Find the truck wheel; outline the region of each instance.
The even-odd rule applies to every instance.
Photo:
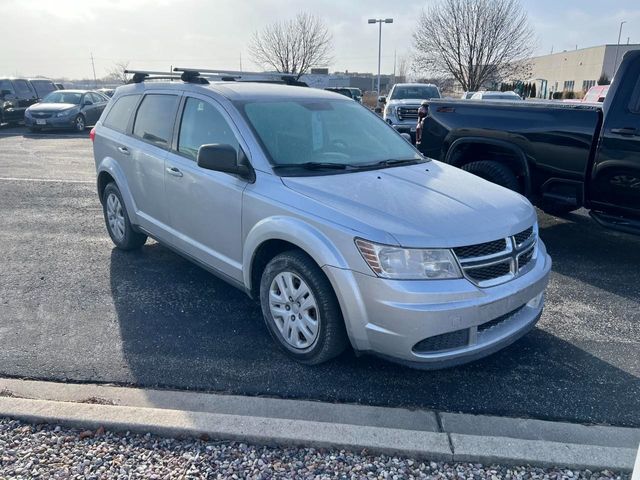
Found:
[[[310,257],[301,251],[292,250],[279,254],[268,263],[262,275],[260,285],[260,301],[265,322],[270,333],[278,345],[292,358],[301,363],[311,365],[322,363],[344,352],[348,342],[341,310],[331,284],[322,271]]]
[[[460,167],[464,170],[474,174],[484,179],[519,193],[520,189],[518,181],[513,171],[506,166],[498,162],[485,160],[469,163]]]
[[[107,230],[114,244],[121,250],[132,250],[140,248],[146,242],[147,236],[135,231],[130,222],[126,208],[118,188],[114,182],[110,182],[105,188],[103,195],[103,211]]]

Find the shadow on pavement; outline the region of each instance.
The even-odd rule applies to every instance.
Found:
[[[21,137],[32,140],[54,140],[57,138],[63,138],[67,139],[72,138],[84,138],[89,139],[89,133],[90,129],[87,129],[83,132],[79,132],[72,130],[61,130],[55,129],[32,132],[26,127],[22,126],[16,127],[4,125],[0,129],[0,137]]]
[[[607,352],[592,355],[584,349],[537,328],[515,344],[492,356],[469,365],[441,371],[417,371],[368,356],[357,358],[351,351],[324,365],[309,367],[297,364],[283,355],[272,341],[263,323],[258,306],[241,292],[158,244],[152,243],[139,252],[127,253],[114,249],[111,254],[110,285],[119,323],[124,357],[137,385],[328,401],[423,408],[580,422],[640,426],[640,379],[607,362]],[[552,246],[556,234],[548,231]]]

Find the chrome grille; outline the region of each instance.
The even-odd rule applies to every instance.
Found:
[[[453,248],[465,276],[472,282],[481,287],[490,287],[510,280],[525,272],[532,263],[537,251],[536,236],[536,230],[532,226],[510,237],[472,245]]]
[[[418,120],[418,111],[419,107],[409,107],[401,106],[397,108],[397,115],[399,120]]]

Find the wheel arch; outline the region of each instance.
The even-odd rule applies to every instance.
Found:
[[[114,181],[121,194],[131,221],[137,218],[136,213],[137,212],[136,205],[130,190],[124,173],[116,161],[112,158],[108,157],[101,162],[97,170],[97,191],[101,204],[103,201],[103,192],[108,183]]]
[[[522,186],[524,195],[529,197],[531,193],[531,175],[526,154],[520,147],[514,144],[503,140],[478,137],[466,137],[457,139],[451,143],[446,152],[444,159],[445,162],[454,166],[461,167],[466,164],[481,160],[494,160],[509,166],[517,176],[521,175],[523,179]],[[505,154],[505,156],[499,159],[487,158],[478,158],[477,155],[483,152],[495,152],[496,150]]]
[[[293,217],[278,216],[264,219],[256,224],[248,234],[245,240],[243,250],[243,279],[247,292],[256,299],[260,278],[264,269],[271,258],[284,251],[294,249],[300,250],[312,258],[320,268],[326,265],[336,266],[340,268],[348,268],[346,260],[325,234],[315,227],[304,221]],[[335,285],[331,286],[335,289]]]

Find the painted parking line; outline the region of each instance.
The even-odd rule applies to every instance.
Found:
[[[10,177],[0,177],[0,181],[18,181],[31,182],[54,183],[67,183],[90,184],[95,184],[95,181],[89,180],[81,180],[59,179],[54,179],[32,178]]]

